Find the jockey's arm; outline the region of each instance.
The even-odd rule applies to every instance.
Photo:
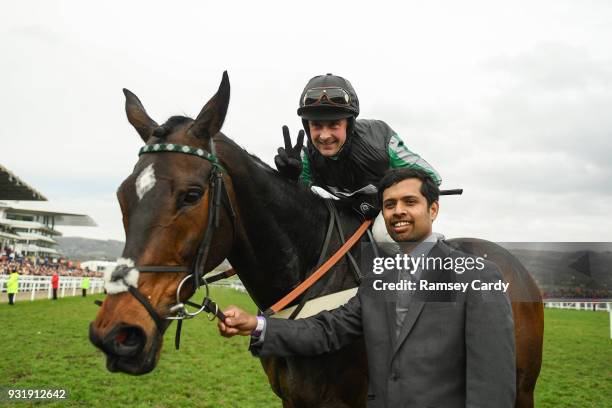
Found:
[[[310,164],[305,147],[301,152],[302,171],[299,177],[299,181],[306,186],[310,186],[312,182],[312,175],[310,167]]]
[[[400,167],[416,168],[424,171],[431,176],[438,186],[442,181],[439,173],[425,160],[421,156],[407,148],[406,144],[397,134],[393,134],[388,144],[389,168],[402,168]],[[306,186],[310,186],[312,182],[312,176],[311,167],[305,147],[301,153],[302,170],[298,180]]]
[[[402,168],[400,167],[416,168],[424,171],[431,176],[438,186],[440,185],[442,180],[439,174],[429,163],[416,153],[408,149],[403,140],[395,133],[391,138],[388,145],[389,163],[389,168]]]

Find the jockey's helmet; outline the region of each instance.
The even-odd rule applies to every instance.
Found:
[[[359,101],[356,93],[349,81],[339,76],[329,73],[327,74],[314,77],[308,82],[301,95],[297,112],[300,117],[304,120],[328,121],[346,118],[356,118],[359,114]]]

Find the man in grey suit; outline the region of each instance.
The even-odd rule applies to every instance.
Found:
[[[220,333],[227,338],[237,334],[252,336],[251,351],[257,356],[316,355],[335,351],[359,338],[364,337],[368,356],[369,384],[368,407],[513,407],[515,400],[515,356],[514,329],[510,302],[504,290],[493,288],[502,286],[502,275],[495,265],[481,259],[469,261],[470,255],[454,250],[432,233],[432,224],[438,213],[439,188],[426,173],[412,169],[392,169],[380,182],[379,191],[385,223],[389,234],[401,247],[400,253],[423,262],[407,272],[406,266],[390,268],[381,274],[374,274],[363,280],[356,295],[341,307],[305,319],[287,320],[254,316],[232,306],[225,310],[227,321],[218,323]],[[408,285],[409,290],[398,290],[398,282]]]

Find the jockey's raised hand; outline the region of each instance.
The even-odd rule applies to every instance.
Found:
[[[223,312],[226,318],[225,317],[225,322],[218,320],[218,328],[221,335],[225,337],[232,337],[236,335],[249,336],[257,326],[257,320],[256,316],[250,314],[235,306],[230,306],[225,310]]]
[[[300,130],[298,134],[296,144],[292,147],[291,137],[287,126],[283,126],[284,148],[280,147],[277,154],[274,159],[277,170],[285,177],[297,181],[302,171],[302,164],[301,155],[304,139],[304,131]]]

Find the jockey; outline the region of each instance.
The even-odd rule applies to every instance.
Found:
[[[441,179],[437,171],[417,154],[408,149],[404,142],[385,122],[378,120],[356,119],[359,114],[359,101],[354,89],[348,80],[332,74],[327,74],[314,77],[308,82],[301,95],[297,112],[302,119],[303,126],[308,137],[307,146],[303,147],[304,131],[300,130],[296,145],[292,146],[288,128],[283,126],[285,148],[279,148],[275,161],[278,171],[287,178],[300,181],[307,186],[314,186],[313,191],[325,197],[331,196],[319,188],[323,188],[342,204],[348,204],[364,218],[374,218],[379,210],[376,200],[376,186],[388,168],[408,167],[423,170],[440,186]]]

